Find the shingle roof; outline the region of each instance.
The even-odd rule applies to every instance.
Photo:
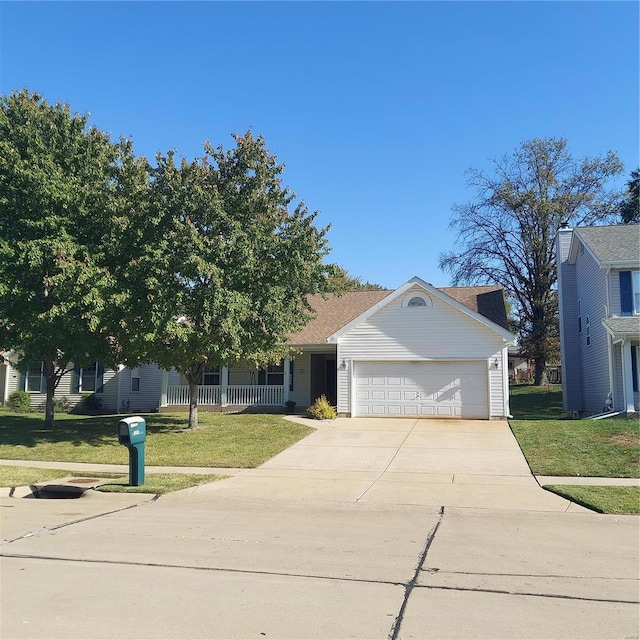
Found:
[[[640,335],[640,318],[630,316],[628,317],[619,317],[607,318],[603,320],[604,324],[615,334],[636,334]]]
[[[611,226],[576,227],[573,232],[589,247],[600,263],[611,263],[640,262],[640,224],[622,224]]]
[[[389,290],[376,290],[374,291],[354,291],[345,293],[341,296],[328,295],[325,299],[319,294],[309,297],[309,303],[317,315],[299,332],[289,337],[288,343],[293,345],[325,344],[328,337],[333,334],[393,292]],[[503,327],[508,328],[502,288],[498,286],[479,286],[477,287],[463,287],[443,288],[439,290],[474,311]]]

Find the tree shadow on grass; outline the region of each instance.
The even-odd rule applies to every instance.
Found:
[[[53,429],[44,429],[44,418],[32,415],[0,414],[0,441],[3,445],[33,447],[43,443],[58,443],[62,442],[77,446],[83,445],[100,446],[107,444],[117,444],[116,424],[123,417],[118,415],[98,416],[83,416],[57,415]],[[184,420],[177,416],[158,414],[143,415],[147,423],[147,434],[158,433],[176,432],[184,430],[186,425]]]

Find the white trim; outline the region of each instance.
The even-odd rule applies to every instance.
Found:
[[[220,402],[221,406],[228,406],[228,398],[229,376],[229,366],[225,366],[221,368],[220,387]]]
[[[508,346],[505,346],[502,350],[502,370],[503,374],[502,378],[503,400],[503,417],[508,418],[512,417],[510,411],[509,375],[509,369],[508,365],[509,361],[508,350]],[[515,376],[515,369],[514,371],[514,378]],[[491,400],[489,397],[489,404]]]
[[[624,410],[628,412],[634,412],[635,408],[633,385],[632,361],[631,356],[631,341],[626,339],[622,342],[622,360],[623,378]]]
[[[168,373],[169,373],[166,369],[162,369],[161,393],[160,402],[160,406],[167,406],[168,402]]]
[[[328,343],[336,343],[345,334],[363,322],[379,310],[395,299],[403,295],[411,288],[415,286],[422,288],[429,297],[435,297],[448,304],[502,336],[505,342],[513,343],[516,337],[510,332],[499,325],[478,313],[444,293],[418,277],[414,276],[409,281],[368,309],[346,325],[327,338]]]

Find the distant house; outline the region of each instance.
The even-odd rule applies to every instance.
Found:
[[[593,415],[609,410],[631,412],[638,410],[639,398],[638,394],[640,330],[640,224],[595,227],[561,228],[557,236],[558,285],[564,408],[582,415]]]
[[[314,296],[309,300],[316,313],[315,319],[288,340],[294,356],[261,370],[242,367],[216,367],[205,369],[198,391],[200,407],[218,409],[239,409],[249,407],[281,407],[290,400],[302,410],[323,394],[346,416],[502,418],[509,415],[507,348],[515,339],[508,329],[502,288],[494,286],[437,289],[416,276],[394,291],[354,291],[341,296]],[[116,412],[137,412],[184,409],[188,404],[188,383],[176,370],[165,371],[152,364],[109,370],[96,363],[87,368],[74,371],[62,380],[57,395],[69,397],[75,404],[84,392],[96,393],[106,409]],[[4,374],[6,396],[15,388],[30,391],[34,405],[44,402],[44,384],[39,367],[21,375],[9,364]]]

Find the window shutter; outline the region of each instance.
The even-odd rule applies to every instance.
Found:
[[[258,373],[258,385],[262,386],[266,385],[266,372],[264,369],[260,369]]]
[[[621,315],[633,315],[633,298],[632,275],[631,271],[621,271],[619,274],[621,303]]]
[[[72,375],[72,379],[71,392],[75,394],[79,393],[80,385],[80,368],[78,365],[74,365],[73,373]]]
[[[97,363],[97,370],[96,389],[96,393],[104,393],[103,382],[104,372],[105,368],[103,363]]]
[[[21,391],[26,391],[26,373],[24,372],[20,372],[19,375],[19,381],[18,390]]]
[[[638,392],[638,370],[637,347],[633,346],[631,348],[631,355],[632,377],[632,387],[634,392]]]

